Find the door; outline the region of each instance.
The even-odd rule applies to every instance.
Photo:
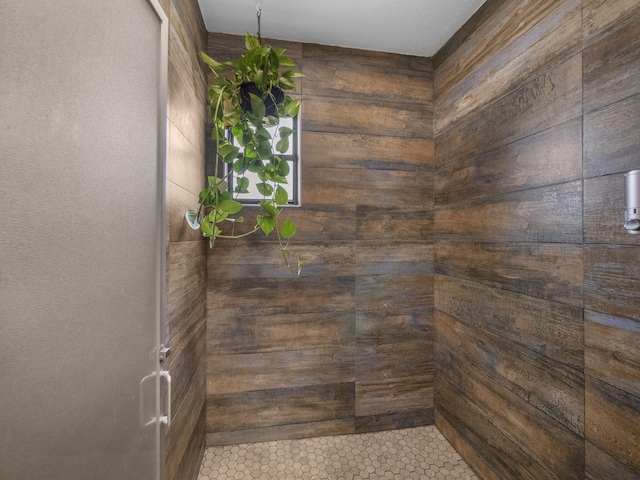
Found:
[[[164,204],[167,19],[155,0],[0,0],[0,243],[0,478],[10,480],[52,479],[57,480],[154,480],[159,478],[160,394],[158,361],[164,275]]]

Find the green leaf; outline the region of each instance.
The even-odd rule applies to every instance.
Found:
[[[260,205],[263,210],[266,213],[271,216],[275,218],[279,215],[279,211],[274,204],[274,202],[270,200],[264,200],[259,202]]]
[[[296,225],[290,220],[286,220],[282,225],[280,228],[280,234],[285,238],[289,238],[296,234]]]
[[[260,47],[260,43],[258,38],[247,32],[245,36],[245,44],[246,50],[251,50],[255,48]]]
[[[276,225],[275,218],[271,216],[266,216],[259,215],[257,218],[257,222],[260,227],[267,236],[274,230]]]
[[[289,66],[293,67],[297,65],[295,63],[290,57],[280,54],[278,55],[279,61],[279,65],[282,66]]]
[[[288,194],[286,190],[282,187],[279,184],[276,189],[275,200],[277,205],[286,205],[288,202]]]
[[[296,131],[288,127],[282,126],[284,127],[279,127],[279,134],[281,138],[285,138],[291,136]]]
[[[216,61],[210,57],[206,53],[202,52],[199,52],[199,56],[202,61],[209,66],[211,70],[217,74],[223,73],[227,70],[227,66],[221,63]]]
[[[209,184],[211,188],[217,188],[217,190],[221,192],[225,192],[228,188],[228,184],[225,180],[218,178],[214,176],[209,176],[208,179]]]
[[[297,116],[299,111],[300,105],[300,101],[299,99],[295,99],[286,104],[285,108],[285,112],[287,116],[293,117]]]
[[[270,197],[273,193],[273,188],[270,184],[266,183],[257,183],[256,186],[259,193],[266,197]]]
[[[289,149],[289,141],[288,137],[283,137],[277,142],[276,146],[276,150],[280,153],[286,153]]]
[[[290,90],[294,91],[296,90],[296,86],[295,82],[291,79],[285,77],[281,77],[279,81],[279,86],[284,90]]]
[[[278,172],[280,176],[285,177],[285,181],[283,182],[279,180],[277,181],[280,183],[288,183],[286,180],[286,176],[290,173],[290,169],[289,162],[285,160],[281,159],[278,165]]]
[[[237,179],[237,184],[234,189],[235,192],[242,193],[247,193],[250,182],[248,178],[245,177],[241,177]]]
[[[262,118],[264,118],[266,114],[266,109],[262,98],[250,92],[251,109],[253,117],[254,116],[260,120],[260,124],[255,126],[259,126],[262,122]]]
[[[272,158],[273,154],[271,147],[271,142],[265,140],[260,142],[258,148],[258,153],[259,155],[262,160]]]
[[[226,213],[230,214],[234,214],[241,210],[243,207],[242,203],[232,199],[228,199],[230,200],[225,200],[220,202],[218,206],[219,210]]]
[[[219,153],[224,163],[230,163],[237,157],[239,152],[239,148],[234,146],[229,143],[225,142],[219,148]]]

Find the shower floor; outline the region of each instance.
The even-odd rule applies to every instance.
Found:
[[[334,436],[206,448],[198,480],[276,479],[281,480],[319,479],[342,480],[379,479],[403,479],[478,480],[473,472],[437,429],[433,426],[353,435]]]

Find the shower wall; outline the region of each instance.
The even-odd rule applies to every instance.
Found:
[[[206,96],[205,73],[196,53],[206,47],[206,32],[196,0],[165,0],[162,4],[170,20],[169,57],[168,157],[167,174],[167,275],[166,295],[168,332],[168,346],[172,349],[166,365],[172,376],[172,423],[165,440],[165,478],[169,480],[191,480],[196,478],[205,442],[205,363],[206,247],[200,236],[189,228],[184,221],[184,212],[198,206],[198,193],[205,186],[204,169]]]
[[[640,369],[637,362],[640,336],[640,274],[637,267],[640,256],[640,237],[626,234],[622,227],[624,203],[623,172],[640,167],[640,82],[640,6],[637,1],[549,0],[534,2],[489,0],[473,19],[435,57],[435,261],[436,425],[484,479],[632,479],[640,475]]]
[[[321,435],[353,433],[433,423],[432,311],[433,307],[432,96],[432,68],[430,59],[305,44],[273,41],[272,46],[286,48],[306,75],[299,84],[302,101],[302,208],[288,208],[285,212],[299,227],[290,247],[291,252],[309,260],[299,279],[294,277],[282,266],[282,257],[273,239],[260,236],[231,244],[220,240],[208,255],[207,334],[207,445],[213,445]],[[243,37],[210,34],[208,53],[219,61],[234,58],[243,53]]]

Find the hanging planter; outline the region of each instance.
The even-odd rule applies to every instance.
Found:
[[[289,239],[296,233],[296,225],[290,220],[281,220],[282,207],[288,203],[288,192],[282,185],[287,183],[289,168],[288,162],[282,158],[289,148],[289,138],[295,130],[279,124],[280,119],[297,116],[301,100],[292,98],[284,92],[296,92],[295,78],[303,74],[285,67],[295,67],[295,63],[284,54],[284,50],[262,45],[259,39],[248,33],[245,38],[246,52],[239,60],[220,63],[201,52],[200,57],[209,67],[215,76],[209,90],[209,115],[213,123],[212,135],[216,145],[215,175],[208,177],[209,186],[199,193],[200,209],[186,212],[186,220],[192,229],[200,229],[212,248],[217,238],[239,238],[261,231],[267,236],[275,232],[285,264],[295,275],[299,275],[303,260],[292,261],[288,246]],[[250,182],[246,172],[254,173],[260,181],[254,185],[262,196],[253,226],[238,234],[235,227],[246,220],[240,213],[243,207],[235,195],[247,193]],[[224,163],[228,165],[226,171],[237,174],[234,191],[229,191],[228,173],[222,173]],[[228,142],[227,130],[231,131],[236,143]],[[277,130],[278,136],[273,136],[269,131]]]
[[[240,85],[240,93],[241,107],[244,112],[248,113],[252,111],[250,94],[262,97],[267,117],[278,117],[277,106],[285,101],[285,93],[280,87],[276,86],[273,87],[265,93],[262,92],[254,82],[248,82]]]

